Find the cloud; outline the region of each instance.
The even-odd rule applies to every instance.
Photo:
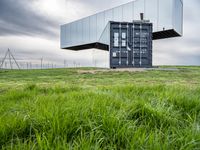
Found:
[[[57,34],[56,28],[59,28],[58,23],[51,19],[46,17],[41,14],[37,13],[31,6],[31,4],[36,0],[0,0],[0,36],[19,35],[41,36],[50,37],[58,37],[58,32]]]

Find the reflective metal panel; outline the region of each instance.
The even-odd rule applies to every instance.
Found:
[[[145,3],[145,19],[150,20],[150,22],[153,22],[153,31],[157,31],[158,29],[158,18],[157,20],[158,16],[158,0],[146,0]]]
[[[65,42],[66,40],[66,44],[70,44],[70,38],[71,40],[70,33],[70,29],[71,31],[70,24],[69,24],[65,27],[66,31],[65,34],[66,32],[66,37]]]
[[[173,4],[172,0],[159,0],[158,9],[159,7],[158,12],[158,30],[160,31],[165,30],[172,29],[172,18],[173,18],[172,14],[173,8]]]
[[[100,37],[98,42],[101,43],[103,43],[109,45],[110,43],[110,23],[107,23],[106,27],[105,28]]]
[[[183,4],[182,0],[174,0],[173,15],[173,25],[175,29],[178,33],[182,35],[183,31],[183,26],[182,28],[183,20]]]
[[[111,9],[112,10],[105,11],[105,24],[109,23],[108,22],[113,20],[113,10]]]
[[[77,31],[76,29],[77,33],[77,41],[78,43],[82,43],[82,37],[83,39],[82,33],[83,29],[82,28],[82,20],[79,20],[77,23]]]
[[[65,32],[65,26],[61,26],[60,39],[61,37],[61,47],[65,46],[63,45],[64,43],[69,44],[67,43],[66,43],[65,39],[66,41]]]
[[[126,22],[131,22],[134,20],[140,20],[140,13],[144,13],[144,20],[150,20],[153,24],[153,31],[154,39],[159,39],[173,37],[182,35],[183,13],[183,4],[182,0],[137,0],[112,9],[107,10],[96,14],[71,23],[67,24],[61,26],[61,48],[71,47],[80,45],[96,43],[104,33],[105,28],[109,21]],[[103,42],[102,38],[100,41]],[[108,43],[106,42],[101,44]]]
[[[92,42],[96,41],[97,37],[97,15],[94,15],[90,17],[90,42]]]
[[[76,44],[77,42],[77,36],[76,38],[77,34],[76,36],[77,32],[76,29],[77,29],[76,25],[77,27],[77,22],[73,22],[72,24],[71,22],[71,44]]]
[[[83,44],[86,43],[88,43],[90,40],[90,29],[91,31],[90,26],[90,18],[89,17],[82,20],[83,22]]]
[[[121,6],[114,8],[113,11],[113,21],[122,21],[122,6]]]
[[[97,35],[96,39],[98,40],[102,33],[106,25],[105,24],[105,13],[103,12],[98,14],[97,15],[97,29],[96,27],[97,31]]]
[[[133,5],[127,4],[122,6],[123,11],[122,15],[123,13],[123,15],[122,19],[123,17],[122,21],[125,22],[132,22],[133,20],[134,14],[132,13],[134,13],[133,9]]]

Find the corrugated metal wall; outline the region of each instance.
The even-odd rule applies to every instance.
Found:
[[[110,25],[110,32],[111,30],[110,39],[110,67],[113,68],[121,68],[140,67],[152,67],[152,23],[142,22],[127,23],[123,22],[111,22]]]

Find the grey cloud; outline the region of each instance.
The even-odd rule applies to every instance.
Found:
[[[83,5],[87,6],[87,9],[91,11],[88,11],[88,13],[92,13],[93,14],[109,9],[123,4],[127,3],[131,1],[134,1],[132,0],[67,0],[68,2],[72,1],[70,2],[75,2],[85,4]],[[87,14],[86,12],[86,15],[84,11],[83,14],[87,16],[87,15],[91,15],[92,14]]]
[[[58,37],[58,33],[54,30],[59,27],[58,23],[51,19],[41,15],[34,11],[30,6],[33,0],[0,0],[0,36],[19,35],[26,35],[39,36],[43,36]]]
[[[175,61],[176,63],[176,65],[198,65],[200,64],[200,60],[199,57],[200,59],[200,54],[182,54],[178,53],[174,55],[170,55],[171,59],[173,60],[172,63],[173,65],[174,63]]]

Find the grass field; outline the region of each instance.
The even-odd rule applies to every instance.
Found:
[[[165,150],[183,150],[200,149],[200,67],[177,67],[179,70],[156,70],[140,72],[114,72],[90,71],[96,69],[87,68],[82,71],[78,69],[29,70],[17,71],[0,71],[0,149],[56,149],[60,150],[65,149],[96,149],[148,149],[155,150],[160,149]]]

